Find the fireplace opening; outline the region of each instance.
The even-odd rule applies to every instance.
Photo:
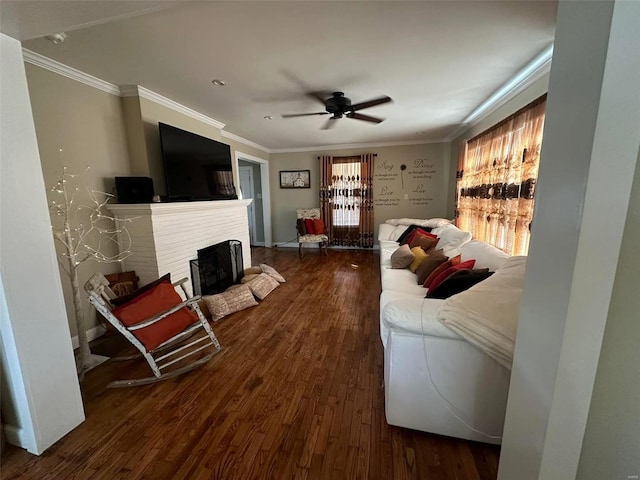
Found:
[[[230,286],[239,282],[243,276],[243,264],[242,245],[239,240],[229,240],[198,250],[197,255],[197,260],[191,260],[190,263],[193,291],[193,295],[209,295],[223,292]]]

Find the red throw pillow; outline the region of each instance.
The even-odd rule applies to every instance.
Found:
[[[113,314],[125,325],[129,326],[150,318],[181,303],[182,299],[173,286],[167,282],[163,282],[129,302],[113,310]],[[197,314],[185,307],[150,326],[130,332],[150,351],[156,348],[165,341],[181,332],[188,326],[198,320]]]
[[[307,234],[315,234],[314,223],[313,219],[307,218],[308,219],[304,219],[305,227]]]
[[[313,223],[315,234],[326,234],[325,227],[323,220],[319,219],[313,219]]]
[[[441,264],[429,274],[423,284],[423,287],[428,288],[430,288],[430,285],[433,280],[441,273],[452,266],[450,261],[448,260]]]
[[[414,239],[418,236],[426,236],[435,239],[437,243],[438,238],[437,235],[435,235],[420,228],[416,228],[405,240],[403,243],[410,244],[411,244]]]
[[[450,259],[452,266],[455,266],[460,264],[461,262],[461,255],[456,255],[458,256],[453,257]]]
[[[443,271],[432,281],[429,287],[430,291],[434,289],[444,281],[452,274],[459,270],[472,269],[475,264],[475,260],[473,259],[463,262],[462,262]]]

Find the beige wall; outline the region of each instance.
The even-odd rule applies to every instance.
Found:
[[[407,217],[416,218],[424,218],[444,216],[446,212],[446,199],[448,194],[449,160],[449,145],[444,143],[414,145],[288,153],[275,153],[270,155],[270,178],[272,206],[273,239],[277,244],[296,240],[295,220],[297,208],[319,206],[319,179],[320,169],[318,155],[344,156],[376,153],[374,181],[374,220],[377,239],[377,225],[389,218]],[[311,189],[281,189],[279,182],[279,170],[311,170]],[[401,171],[401,165],[406,165],[406,169]]]
[[[25,64],[45,187],[54,186],[64,166],[72,173],[84,173],[78,180],[79,189],[77,200],[80,205],[91,205],[86,188],[110,193],[114,192],[114,177],[130,175],[129,159],[120,98],[33,65]],[[80,280],[81,286],[94,272],[111,273],[120,271],[120,264],[100,264],[88,260],[80,266]],[[61,272],[66,307],[72,336],[76,334],[73,304],[69,278]],[[85,302],[85,310],[89,319],[88,328],[95,326],[95,311]],[[106,254],[114,254],[118,251],[114,244],[105,249]],[[49,201],[56,198],[47,190]],[[57,253],[61,253],[60,245],[56,242]]]
[[[526,89],[485,117],[476,124],[456,137],[451,143],[450,163],[452,175],[449,179],[449,196],[447,200],[447,216],[453,217],[455,209],[455,174],[457,170],[458,156],[458,149],[461,142],[470,139],[514,113],[548,91],[549,75],[547,74],[536,81]]]

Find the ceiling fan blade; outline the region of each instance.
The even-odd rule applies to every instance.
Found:
[[[377,117],[375,117],[353,112],[347,114],[347,117],[350,118],[366,121],[376,123],[380,123],[385,120]]]
[[[389,96],[384,96],[364,102],[353,105],[351,105],[350,110],[355,111],[386,103],[393,101]]]
[[[336,124],[337,123],[335,120],[339,119],[333,116],[329,118],[328,119],[323,126],[322,128],[321,126],[321,130],[327,130],[333,128]]]
[[[310,98],[314,99],[321,103],[323,106],[326,105],[326,99],[331,97],[331,93],[329,92],[317,91],[313,92],[309,92],[305,94]]]
[[[311,113],[291,114],[282,114],[281,117],[284,118],[302,117],[307,116],[326,115],[330,112],[317,112],[315,113]]]

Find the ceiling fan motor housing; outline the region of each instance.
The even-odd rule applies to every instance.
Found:
[[[333,114],[333,118],[342,118],[343,114],[350,111],[351,103],[351,99],[344,96],[344,92],[334,92],[332,97],[326,100],[325,104],[326,106],[326,111]]]

